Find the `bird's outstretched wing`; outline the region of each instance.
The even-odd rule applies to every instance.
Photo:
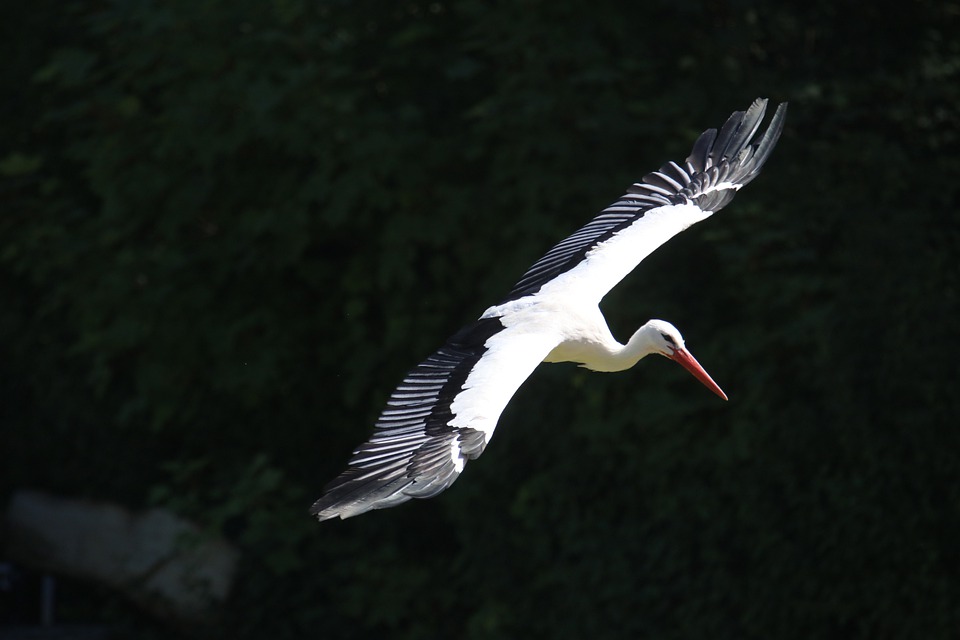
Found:
[[[731,201],[737,190],[754,179],[767,160],[781,133],[786,113],[786,104],[779,105],[766,131],[756,142],[752,142],[765,113],[767,100],[757,98],[747,110],[733,113],[718,133],[716,129],[707,130],[698,138],[683,167],[672,161],[631,186],[622,197],[573,234],[555,246],[529,268],[501,304],[540,293],[547,294],[555,291],[597,302],[649,254],[679,232],[713,214]]]
[[[445,345],[412,370],[392,394],[378,420],[371,438],[355,450],[346,470],[326,487],[324,495],[310,509],[321,520],[337,517],[346,518],[374,509],[389,507],[411,499],[432,497],[450,486],[460,474],[466,461],[478,457],[488,442],[503,409],[522,383],[560,340],[559,335],[531,334],[516,327],[505,328],[500,317],[488,317],[466,327],[450,338]]]

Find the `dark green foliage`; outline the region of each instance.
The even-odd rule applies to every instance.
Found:
[[[4,427],[1,493],[26,486],[128,504],[169,506],[232,538],[245,552],[242,576],[219,631],[226,638],[640,638],[948,638],[960,627],[960,447],[957,338],[959,323],[960,28],[957,3],[911,2],[899,10],[831,3],[517,2],[493,9],[485,2],[113,1],[90,3],[42,2],[12,10],[2,29],[10,51],[2,71],[11,99],[0,106],[0,415]],[[601,376],[563,365],[540,369],[509,406],[488,452],[443,496],[344,522],[314,523],[306,510],[368,432],[382,402],[410,366],[505,293],[530,263],[660,162],[683,159],[696,135],[759,96],[791,101],[786,132],[763,174],[720,214],[664,246],[603,303],[615,333],[623,338],[650,316],[669,319],[732,399],[724,405],[667,361],[645,361],[629,373]],[[142,627],[125,608],[96,592],[75,617]]]

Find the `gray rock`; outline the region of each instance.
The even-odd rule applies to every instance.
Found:
[[[21,490],[13,495],[6,516],[5,556],[9,559],[38,570],[101,583],[117,589],[146,611],[178,623],[200,623],[210,620],[218,605],[228,598],[239,558],[239,552],[225,540],[207,535],[197,526],[164,509],[132,512],[114,504],[59,498],[35,491]]]

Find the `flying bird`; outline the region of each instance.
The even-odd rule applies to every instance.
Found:
[[[647,355],[658,354],[674,360],[725,401],[726,395],[688,351],[678,330],[667,321],[651,320],[639,328],[624,345],[613,337],[598,306],[602,298],[647,256],[673,236],[718,211],[732,200],[737,191],[756,177],[778,141],[786,114],[786,103],[779,105],[764,134],[756,138],[768,101],[757,98],[746,111],[734,112],[719,131],[711,128],[699,136],[683,166],[671,161],[628,188],[626,194],[552,249],[530,267],[504,299],[485,310],[478,320],[455,333],[444,345],[409,372],[387,401],[369,440],[355,449],[346,470],[331,482],[310,510],[319,520],[350,517],[372,510],[394,506],[413,498],[431,498],[449,487],[463,470],[467,461],[479,457],[489,442],[503,410],[515,392],[541,362],[573,362],[593,371],[609,372],[627,370]]]

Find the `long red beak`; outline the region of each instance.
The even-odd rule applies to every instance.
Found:
[[[680,348],[674,352],[670,358],[680,364],[709,389],[724,400],[728,400],[727,396],[691,354],[684,348]]]

